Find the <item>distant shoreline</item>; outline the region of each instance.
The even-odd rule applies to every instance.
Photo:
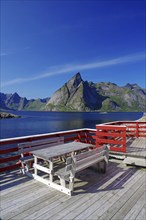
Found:
[[[4,112],[0,112],[0,119],[14,118],[19,118],[22,117],[11,113]]]
[[[139,119],[136,121],[142,122],[146,122],[146,113],[143,113],[143,116]]]

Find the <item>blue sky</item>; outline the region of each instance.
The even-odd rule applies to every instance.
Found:
[[[1,46],[0,50],[1,68],[1,92],[8,93],[12,93],[17,92],[20,96],[29,98],[42,98],[49,97],[75,74],[80,71],[83,80],[95,82],[113,82],[123,87],[126,83],[135,83],[144,88],[146,87],[145,70],[145,11],[146,3],[142,0],[113,0],[104,1],[93,0],[88,1],[78,0],[67,1],[59,0],[50,1],[40,0],[23,1],[11,0],[1,0]]]

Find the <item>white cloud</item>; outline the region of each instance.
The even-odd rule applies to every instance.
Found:
[[[5,53],[0,53],[0,56],[7,56],[9,54]]]
[[[74,71],[78,71],[92,69],[102,68],[104,67],[117,65],[127,63],[133,62],[140,61],[145,59],[145,54],[143,53],[136,53],[138,54],[133,54],[108,60],[100,61],[93,62],[85,64],[69,64],[61,66],[54,66],[50,67],[48,72],[46,73],[40,74],[33,77],[21,78],[19,78],[1,83],[1,87],[4,87],[10,85],[22,83],[33,81],[40,79],[46,78],[57,75],[68,73]]]

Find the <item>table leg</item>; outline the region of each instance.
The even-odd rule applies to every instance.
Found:
[[[34,156],[34,164],[37,164],[38,159],[36,158],[38,157]],[[37,169],[38,168],[34,167],[34,174],[37,175]]]
[[[50,181],[53,182],[53,160],[51,160],[53,159],[49,160],[49,167],[51,171],[50,176]]]

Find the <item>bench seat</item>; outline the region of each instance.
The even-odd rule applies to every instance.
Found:
[[[55,173],[59,178],[60,180],[60,185],[63,185],[61,186],[65,187],[67,186],[66,182],[69,182],[69,188],[71,192],[73,192],[75,175],[76,173],[81,171],[85,169],[94,165],[95,166],[96,166],[98,172],[103,173],[105,173],[108,162],[109,156],[109,150],[107,146],[105,146],[98,148],[94,149],[81,153],[77,155],[72,156],[66,159],[66,167],[63,169],[62,169]]]

